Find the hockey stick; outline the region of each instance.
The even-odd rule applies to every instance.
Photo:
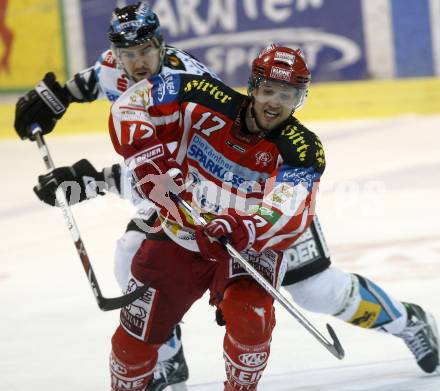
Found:
[[[333,342],[331,342],[322,335],[288,300],[263,277],[255,269],[248,261],[244,259],[238,251],[227,241],[226,236],[219,239],[220,243],[224,246],[230,255],[235,258],[248,273],[278,302],[304,327],[332,354],[339,359],[343,359],[345,354],[343,348],[331,326],[326,324],[327,329]],[[196,213],[190,205],[178,195],[170,192],[170,196],[174,201],[182,206],[192,217],[200,225],[204,226],[208,223],[203,217]]]
[[[128,294],[112,298],[107,298],[102,295],[100,288],[78,229],[77,225],[75,221],[70,207],[67,201],[66,196],[62,188],[58,187],[55,194],[71,236],[72,238],[93,292],[98,305],[101,310],[106,311],[117,309],[128,305],[143,295],[148,288],[148,285],[143,285],[132,292]],[[52,171],[55,167],[49,151],[42,134],[41,128],[35,123],[32,127],[32,133],[35,138],[42,157],[48,171]]]

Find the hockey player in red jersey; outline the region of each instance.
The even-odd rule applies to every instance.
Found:
[[[225,390],[254,390],[268,359],[271,333],[274,321],[271,299],[253,281],[243,277],[245,273],[212,237],[226,236],[254,265],[270,281],[278,287],[285,266],[278,258],[306,229],[312,216],[314,191],[325,166],[324,154],[319,139],[289,114],[304,103],[309,75],[300,53],[285,48],[269,47],[253,63],[248,99],[235,93],[222,84],[207,78],[172,77],[164,81],[152,79],[134,87],[113,107],[110,128],[115,149],[125,157],[133,172],[139,194],[153,199],[167,219],[162,219],[162,232],[149,235],[132,263],[132,281],[136,284],[147,283],[151,285],[146,315],[141,329],[133,324],[131,315],[125,309],[121,315],[121,324],[113,338],[112,363],[117,363],[116,368],[133,365],[129,351],[135,355],[142,351],[146,370],[154,360],[154,343],[161,340],[162,327],[169,322],[176,322],[205,289],[210,288],[212,304],[217,305],[217,320],[226,326],[224,350],[227,378]],[[438,335],[434,318],[419,306],[396,300],[371,281],[361,276],[346,273],[322,261],[292,269],[290,279],[284,283],[296,302],[310,310],[329,314],[357,326],[389,333],[403,339],[425,372],[433,372],[438,366]],[[156,173],[174,172],[178,164],[183,174],[175,177],[180,186],[184,176],[194,184],[182,194],[199,210],[210,215],[211,223],[203,230],[194,226],[191,218],[183,213],[170,217],[163,207],[166,190],[161,182],[162,197],[151,197],[155,188],[150,182]],[[172,158],[162,142],[178,140],[178,147]],[[112,367],[113,389],[118,390],[118,372]],[[177,307],[174,320],[165,309],[172,309],[173,304]],[[167,94],[157,96],[157,91],[163,91],[162,83],[166,84]],[[211,259],[215,263],[195,262],[198,258]],[[197,285],[196,289],[188,288],[188,280]],[[174,303],[173,297],[180,297],[182,302]],[[176,288],[177,280],[184,286]]]
[[[208,74],[215,76],[206,66],[184,51],[166,44],[161,34],[159,19],[146,2],[140,2],[136,4],[114,9],[109,29],[109,40],[112,47],[102,53],[94,66],[85,69],[77,73],[63,85],[59,84],[52,72],[47,73],[38,86],[19,99],[16,106],[15,128],[19,136],[23,139],[31,138],[31,123],[39,123],[44,134],[51,132],[58,120],[62,117],[72,103],[88,103],[103,98],[113,102],[125,91],[137,82],[155,74],[187,73],[192,74]],[[131,192],[127,191],[129,179],[125,164],[115,164],[100,171],[96,170],[88,160],[82,159],[70,167],[59,167],[49,174],[39,176],[39,185],[35,190],[39,198],[48,204],[55,205],[54,191],[58,185],[65,181],[76,181],[82,190],[82,194],[71,198],[79,202],[111,192],[131,201]],[[126,289],[131,260],[145,236],[145,231],[156,217],[152,203],[146,200],[136,200],[136,213],[128,224],[125,234],[117,241],[114,264],[115,275],[121,289]],[[160,352],[160,360],[155,376],[155,391],[160,391],[169,384],[184,382],[188,377],[188,371],[180,341],[180,329],[178,325]],[[58,102],[54,107],[50,102]]]
[[[313,222],[290,248],[284,252],[288,262],[286,274],[282,284],[288,291],[296,303],[311,311],[329,314],[356,326],[368,329],[376,330],[398,336],[404,340],[414,355],[420,367],[426,372],[433,372],[438,366],[438,337],[434,318],[418,305],[400,302],[392,297],[371,281],[364,277],[344,272],[336,267],[330,265],[330,259],[323,235],[315,215]],[[207,187],[205,192],[201,191],[198,195],[201,205],[217,209],[214,201],[216,197],[211,197]],[[200,155],[201,162],[220,174],[219,166],[215,166],[212,161],[204,159],[199,147],[195,146],[192,151],[193,156]],[[302,246],[307,246],[311,251],[312,257],[295,257],[294,262],[290,261],[291,253],[298,250],[298,255]],[[262,164],[267,163],[269,159],[265,153],[256,154],[256,160]],[[225,142],[241,154],[247,150],[239,144],[234,144],[229,141]],[[203,82],[196,86],[216,94],[216,90]],[[201,177],[194,172],[188,176],[196,182],[201,182]],[[265,100],[259,97],[254,104]],[[215,253],[215,249],[209,249],[210,254]],[[213,236],[217,228],[211,232]],[[291,139],[296,141],[296,136]],[[226,177],[232,174],[228,173]]]
[[[310,224],[313,214],[314,197],[325,166],[324,152],[317,136],[302,125],[292,114],[305,100],[310,79],[310,73],[300,52],[289,48],[271,46],[254,61],[248,96],[241,95],[215,79],[204,76],[174,75],[142,81],[129,90],[113,105],[109,124],[112,141],[116,151],[123,156],[132,172],[138,194],[155,202],[160,212],[161,231],[148,234],[132,263],[130,286],[149,284],[147,295],[133,304],[144,309],[144,316],[140,319],[128,308],[121,310],[121,322],[112,339],[111,367],[112,390],[117,391],[128,388],[141,391],[148,385],[156,361],[157,349],[195,301],[209,288],[211,303],[217,307],[217,321],[227,327],[223,344],[226,370],[225,390],[255,390],[268,361],[271,337],[275,322],[273,300],[211,237],[225,236],[275,288],[280,286],[285,270],[282,254]],[[196,226],[191,217],[175,207],[175,213],[170,213],[166,173],[174,173],[173,191],[178,192],[212,222],[204,229]],[[171,140],[179,143],[172,156],[166,146]],[[192,181],[189,187],[182,186],[188,179]]]

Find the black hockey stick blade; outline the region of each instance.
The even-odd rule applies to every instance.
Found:
[[[337,336],[332,327],[328,324],[326,324],[326,326],[331,338],[333,341],[333,345],[329,346],[329,349],[338,359],[342,360],[345,356],[345,352]]]
[[[130,304],[145,294],[149,287],[149,285],[144,285],[137,288],[133,292],[117,297],[113,298],[97,297],[97,300],[99,308],[104,311],[109,311],[122,308]]]

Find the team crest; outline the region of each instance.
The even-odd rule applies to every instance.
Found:
[[[148,87],[144,89],[135,90],[135,91],[130,97],[130,103],[133,105],[138,106],[145,107],[149,106],[150,98],[149,94],[150,88]]]
[[[259,165],[268,166],[269,164],[273,159],[271,154],[267,152],[260,151],[255,155],[256,157],[256,164]]]

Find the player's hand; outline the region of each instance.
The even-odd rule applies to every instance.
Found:
[[[105,194],[107,187],[103,172],[98,172],[88,160],[83,159],[70,166],[60,167],[55,169],[49,173],[38,177],[38,184],[33,189],[38,198],[45,203],[53,206],[57,205],[55,193],[57,188],[61,185],[66,195],[69,206],[97,196]]]
[[[196,230],[196,240],[201,254],[203,258],[219,260],[228,260],[230,256],[224,246],[215,239],[225,237],[232,246],[238,251],[242,251],[251,247],[255,241],[256,235],[256,223],[251,215],[247,215],[243,216],[239,214],[233,209],[228,209],[226,214],[220,215],[205,226],[201,227]]]
[[[54,73],[49,71],[33,90],[30,91],[20,98],[16,104],[14,127],[21,139],[34,139],[31,133],[31,125],[34,123],[40,125],[43,134],[49,133],[54,127],[58,119],[62,117],[66,110],[70,102],[70,93],[56,81]]]
[[[181,167],[170,155],[166,146],[157,140],[157,145],[150,147],[130,158],[127,163],[128,167],[132,169],[135,188],[142,198],[150,200],[160,208],[169,210],[170,204],[169,191],[177,195],[184,190],[184,179]],[[151,153],[147,152],[153,150],[161,150],[157,157],[151,157]]]

